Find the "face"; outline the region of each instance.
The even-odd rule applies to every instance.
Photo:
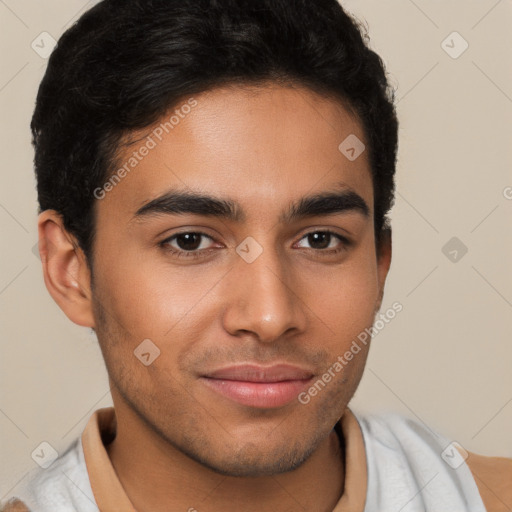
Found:
[[[331,432],[360,381],[367,355],[366,346],[314,394],[307,392],[371,324],[380,300],[389,260],[376,254],[373,214],[373,190],[367,151],[351,162],[337,147],[351,134],[366,141],[360,124],[338,102],[318,96],[308,89],[270,85],[257,88],[220,88],[195,96],[166,129],[158,129],[160,123],[133,136],[138,141],[121,151],[119,168],[128,163],[129,172],[98,201],[94,262],[93,306],[95,327],[113,387],[114,404],[134,410],[160,439],[217,472],[235,476],[256,476],[291,470],[305,461]]]

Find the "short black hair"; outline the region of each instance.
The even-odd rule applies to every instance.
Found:
[[[305,86],[320,94],[337,98],[360,119],[366,137],[373,181],[376,241],[388,228],[387,214],[394,202],[394,179],[398,141],[398,123],[394,103],[395,90],[389,85],[383,60],[369,47],[369,37],[361,22],[345,12],[337,0],[103,0],[86,12],[63,34],[51,55],[39,89],[31,125],[35,158],[39,212],[52,208],[62,216],[64,227],[74,236],[92,269],[97,197],[93,193],[114,173],[117,152],[126,135],[155,123],[184,97],[229,84],[260,84],[271,81]]]

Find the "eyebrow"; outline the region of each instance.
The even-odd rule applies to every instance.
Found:
[[[142,220],[163,215],[195,214],[202,216],[221,218],[238,223],[244,222],[247,217],[240,204],[230,198],[221,198],[202,194],[198,192],[179,190],[171,190],[141,206],[135,214],[132,220]],[[293,203],[279,216],[279,223],[290,223],[305,218],[332,215],[351,212],[356,212],[368,218],[371,212],[364,199],[351,189],[338,191],[327,191],[304,197]]]

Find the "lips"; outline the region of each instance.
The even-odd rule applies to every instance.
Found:
[[[279,364],[267,367],[250,364],[243,364],[214,370],[202,376],[200,380],[211,390],[233,401],[246,406],[258,408],[271,408],[282,407],[297,397],[309,384],[313,377],[313,372],[307,369],[287,364]]]

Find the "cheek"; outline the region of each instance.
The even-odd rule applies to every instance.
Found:
[[[111,313],[118,321],[131,338],[151,338],[160,339],[171,335],[174,329],[183,329],[182,324],[194,322],[200,312],[208,315],[208,294],[215,286],[223,272],[204,267],[200,270],[191,266],[174,266],[162,260],[157,262],[148,258],[139,258],[132,252],[130,257],[119,258],[114,266],[103,265],[101,285],[107,296],[105,300]],[[125,252],[130,256],[130,251]]]
[[[358,334],[354,331],[359,331],[365,328],[373,321],[378,293],[377,280],[368,274],[358,275],[351,273],[349,277],[342,276],[336,281],[330,283],[330,293],[324,295],[324,301],[322,310],[333,324],[333,331],[340,333],[345,333]],[[321,303],[321,297],[318,297],[318,303]]]
[[[335,344],[346,343],[354,338],[372,324],[379,296],[379,289],[376,262],[370,250],[364,249],[345,263],[320,272],[303,273],[303,291],[301,295],[307,298],[306,303],[317,315],[329,329]]]

